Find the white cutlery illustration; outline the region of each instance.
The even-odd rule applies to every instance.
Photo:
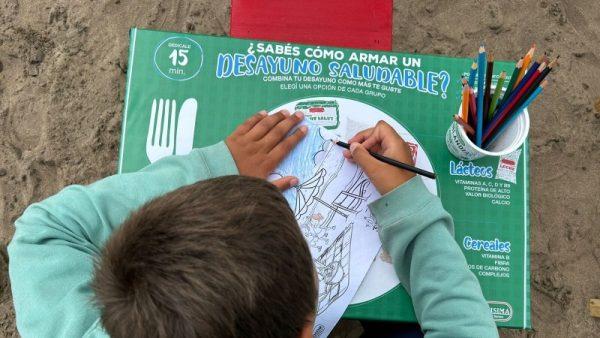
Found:
[[[195,99],[190,98],[190,99],[185,100],[181,107],[178,118],[176,140],[176,155],[188,155],[192,149],[194,137],[194,132],[196,119],[197,103]]]
[[[175,126],[177,107],[176,101],[167,99],[154,99],[152,105],[146,145],[146,153],[149,160],[152,163],[164,157],[175,154],[182,155],[188,154],[192,150],[197,106],[197,101],[192,98],[185,100],[180,110],[177,126]]]

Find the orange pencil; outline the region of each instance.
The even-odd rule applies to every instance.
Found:
[[[530,64],[534,54],[536,46],[535,43],[534,43],[528,52],[523,59],[523,64],[519,72],[518,78],[517,79],[514,85],[516,87],[517,85],[521,80],[525,74],[529,65]]]
[[[469,113],[471,116],[471,120],[469,123],[472,127],[476,126],[477,114],[476,101],[476,97],[473,89],[469,87]]]
[[[470,102],[469,99],[469,93],[470,89],[468,85],[465,85],[463,89],[462,98],[462,118],[465,123],[468,123],[468,110]]]

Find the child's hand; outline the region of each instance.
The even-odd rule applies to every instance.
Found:
[[[268,116],[266,111],[262,111],[252,116],[236,129],[225,141],[229,149],[241,175],[256,177],[266,179],[270,174],[307,133],[307,128],[303,126],[299,128],[292,135],[286,136],[294,126],[298,124],[304,117],[301,111],[292,115],[286,110],[284,110]],[[298,179],[289,175],[271,183],[283,190],[298,184]]]
[[[360,166],[370,179],[380,194],[384,195],[415,176],[412,172],[401,169],[385,163],[378,160],[369,154],[368,150],[375,152],[398,161],[413,165],[413,161],[409,147],[390,125],[383,121],[379,121],[376,126],[360,132],[348,141],[350,144],[350,150],[344,150],[344,156],[355,161]]]

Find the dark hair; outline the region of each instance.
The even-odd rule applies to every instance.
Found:
[[[315,283],[310,252],[292,212],[282,194],[271,184],[263,180],[240,176],[227,176],[204,181],[178,189],[148,203],[132,214],[107,242],[95,269],[93,288],[104,328],[113,337],[286,337],[297,336],[311,314],[315,311],[317,287]]]

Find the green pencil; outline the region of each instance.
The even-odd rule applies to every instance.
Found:
[[[488,120],[489,122],[493,118],[494,112],[496,108],[500,94],[502,91],[502,87],[504,83],[506,76],[506,72],[502,71],[500,74],[494,93],[492,97],[492,100],[490,104],[490,108],[488,112]]]
[[[509,96],[510,95],[518,77],[518,75],[523,64],[523,59],[521,58],[517,63],[513,72],[510,80],[506,90],[503,96],[502,100],[500,100],[500,104],[502,104]]]

